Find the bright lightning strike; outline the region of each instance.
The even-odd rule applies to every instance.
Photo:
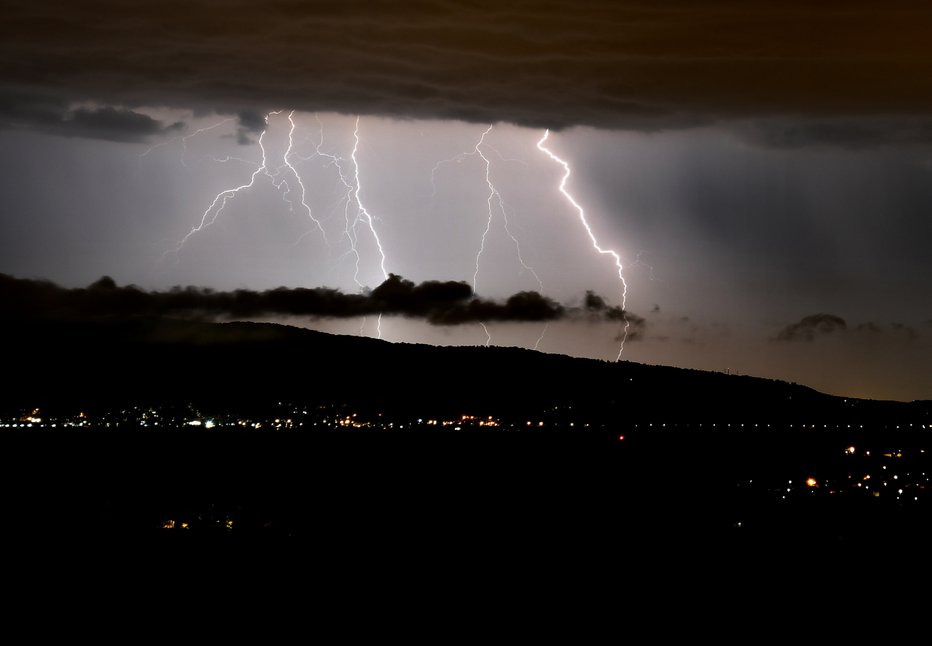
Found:
[[[544,326],[544,327],[534,346],[533,345],[533,350],[538,350],[540,344],[543,340],[549,328],[549,321]]]
[[[345,192],[343,200],[344,206],[344,210],[345,234],[350,244],[351,252],[356,255],[357,263],[357,277],[356,284],[362,287],[358,280],[358,263],[359,259],[358,252],[356,248],[356,239],[351,230],[349,215],[350,204],[354,193],[354,187],[348,180],[342,165],[343,158],[334,154],[324,152],[322,148],[324,140],[324,127],[319,117],[315,112],[315,118],[319,127],[319,138],[315,148],[315,154],[330,160],[330,164],[336,169],[340,180],[344,188]]]
[[[294,109],[286,115],[290,126],[288,131],[287,146],[277,166],[270,166],[268,152],[266,148],[266,136],[271,117],[283,111],[272,111],[265,116],[265,127],[258,137],[258,146],[261,153],[261,162],[254,169],[247,182],[220,192],[214,198],[202,215],[199,222],[170,250],[163,253],[162,260],[171,253],[178,254],[192,237],[214,224],[223,212],[228,203],[240,193],[254,187],[260,175],[266,176],[274,187],[284,191],[282,198],[289,204],[292,211],[299,205],[292,195],[296,193],[300,199],[300,206],[316,227],[301,236],[296,244],[316,229],[323,237],[324,242],[329,244],[323,222],[315,216],[307,200],[307,190],[301,175],[293,162],[295,158],[305,161],[315,154],[329,160],[338,172],[340,181],[345,189],[344,202],[345,234],[349,242],[350,252],[356,256],[354,281],[362,288],[359,278],[360,263],[358,226],[362,223],[367,227],[379,254],[379,264],[383,281],[389,277],[386,267],[386,254],[375,224],[375,219],[362,200],[363,188],[361,182],[358,154],[361,141],[360,134],[360,117],[356,118],[353,134],[353,148],[348,160],[323,150],[323,125],[317,117],[320,128],[320,137],[311,156],[305,157],[296,154],[295,132],[298,128]],[[230,119],[226,120],[208,127],[201,129],[182,139],[184,144],[187,138],[218,127]],[[382,337],[382,314],[376,320],[376,331],[378,338]],[[353,163],[353,174],[347,173],[343,165],[346,160]],[[224,162],[233,160],[252,163],[239,158],[226,157],[215,161]],[[355,202],[356,214],[352,218],[350,202]]]
[[[474,153],[481,158],[485,166],[485,180],[490,192],[487,199],[488,211],[488,216],[485,229],[482,235],[479,250],[476,257],[476,263],[473,281],[473,290],[476,291],[477,280],[480,269],[480,260],[485,248],[486,241],[493,219],[493,199],[495,200],[502,215],[504,228],[507,234],[514,243],[518,260],[524,269],[530,272],[538,282],[539,290],[543,292],[543,284],[535,270],[526,264],[523,258],[518,240],[510,231],[505,205],[502,197],[491,178],[491,162],[482,151],[482,147],[485,142],[485,138],[493,128],[491,124],[483,133],[474,148]]]
[[[274,187],[280,189],[284,186],[286,190],[283,199],[294,206],[289,196],[292,190],[287,177],[281,175],[282,169],[287,169],[300,189],[300,202],[308,217],[322,234],[324,242],[328,243],[325,231],[321,221],[315,217],[307,201],[306,190],[302,178],[291,161],[293,155],[295,129],[294,110],[287,115],[290,126],[288,137],[288,145],[282,157],[282,164],[273,172],[269,170],[267,154],[264,143],[267,127],[260,134],[258,144],[261,152],[262,160],[250,177],[248,182],[237,187],[225,190],[217,195],[202,215],[200,222],[177,244],[174,250],[170,250],[163,254],[162,259],[170,253],[178,254],[190,238],[213,224],[223,211],[229,201],[239,193],[253,187],[258,176],[262,174],[269,178]],[[183,138],[183,141],[200,133],[216,128],[231,119],[227,119],[221,122],[199,130]],[[266,126],[268,126],[270,117],[280,114],[281,110],[268,113],[265,117]],[[252,163],[238,158],[228,157],[215,161],[222,162],[233,160]]]
[[[601,248],[588,222],[583,208],[566,189],[566,183],[571,174],[571,170],[568,163],[556,155],[544,145],[549,136],[549,128],[537,143],[537,148],[563,167],[564,172],[559,185],[559,190],[578,213],[580,219],[588,235],[593,247],[599,254],[610,255],[614,260],[622,287],[621,298],[621,305],[624,324],[624,328],[620,347],[616,360],[620,360],[628,334],[629,324],[625,311],[627,292],[627,285],[623,273],[623,266],[619,254],[612,250]]]
[[[301,190],[301,203],[306,211],[308,216],[314,223],[320,231],[326,244],[326,233],[321,222],[313,215],[310,207],[306,201],[306,190],[303,182],[295,167],[291,164],[290,157],[292,153],[294,142],[293,138],[296,127],[294,119],[294,109],[288,115],[290,126],[288,138],[288,146],[283,157],[284,164],[293,174]]]
[[[324,224],[312,211],[303,179],[295,165],[295,159],[306,161],[315,156],[325,158],[337,170],[343,190],[344,229],[340,236],[345,235],[349,243],[347,254],[355,254],[355,282],[360,288],[360,224],[364,227],[364,236],[370,235],[379,255],[379,266],[383,280],[388,279],[386,250],[380,237],[376,219],[362,200],[365,191],[362,185],[359,158],[361,142],[359,115],[355,120],[352,149],[348,157],[323,150],[324,128],[316,114],[320,130],[319,141],[311,142],[312,152],[306,157],[297,154],[295,110],[286,114],[290,125],[285,153],[274,152],[271,159],[266,148],[271,117],[283,111],[270,112],[265,117],[265,126],[258,138],[261,163],[230,156],[214,161],[247,163],[253,166],[251,174],[246,182],[218,193],[203,213],[199,221],[163,258],[170,253],[178,254],[189,239],[215,223],[226,207],[238,194],[254,187],[260,175],[265,175],[274,187],[283,191],[282,198],[294,208],[302,208],[313,225],[297,241],[319,230],[325,243],[329,244]],[[484,164],[484,177],[487,190],[484,228],[476,252],[472,288],[476,292],[482,263],[495,218],[501,217],[504,230],[513,243],[522,270],[533,276],[543,293],[543,284],[537,272],[525,261],[518,239],[512,231],[509,220],[509,210],[493,178],[492,158],[506,162],[517,161],[507,159],[488,142],[494,126],[490,125],[482,131],[472,148],[450,159],[437,163],[430,176],[433,185],[436,172],[444,164],[474,156]],[[616,266],[621,289],[620,297],[624,327],[616,361],[621,359],[629,331],[629,322],[625,313],[627,288],[621,256],[613,250],[601,247],[583,209],[566,187],[572,172],[569,163],[556,155],[546,145],[550,135],[547,129],[535,146],[564,169],[558,188],[572,208],[576,211],[593,247],[599,254],[611,256]],[[187,152],[187,140],[231,121],[226,119],[179,138],[183,146],[182,163]],[[535,350],[539,347],[549,329],[546,324],[534,344]],[[491,335],[487,325],[480,323],[486,337],[485,345],[491,345]],[[652,268],[641,259],[639,251],[634,265],[642,265],[652,273]],[[380,314],[375,326],[378,337],[382,335]],[[145,156],[158,146],[154,146],[140,156]],[[354,164],[349,172],[348,163]]]
[[[213,224],[225,208],[227,202],[242,191],[252,188],[258,175],[263,173],[272,178],[267,168],[267,160],[263,139],[268,129],[264,129],[259,137],[258,143],[262,158],[260,165],[252,174],[248,182],[237,187],[220,192],[217,195],[203,214],[200,223],[193,228],[176,246],[174,250],[167,251],[163,254],[162,259],[172,252],[178,254],[190,238]],[[277,111],[268,113],[264,119],[267,126],[270,116],[281,113]]]
[[[489,194],[487,199],[488,211],[488,216],[485,229],[482,235],[479,249],[477,253],[475,265],[475,270],[473,278],[473,291],[476,291],[477,280],[480,269],[480,260],[485,248],[486,239],[491,227],[493,216],[493,209],[492,204],[493,198],[498,198],[500,205],[501,201],[501,197],[491,180],[490,173],[490,165],[489,161],[482,153],[480,147],[488,133],[492,130],[493,126],[491,124],[483,133],[480,138],[475,147],[475,153],[481,157],[485,164],[485,176],[486,182],[489,188]],[[483,324],[483,328],[488,335],[488,331]]]
[[[387,280],[389,275],[385,267],[386,257],[381,241],[375,228],[373,218],[362,202],[360,197],[361,185],[357,155],[360,141],[359,132],[360,117],[356,116],[354,131],[354,145],[350,156],[354,166],[355,189],[354,194],[357,207],[357,222],[360,215],[364,218],[380,254],[380,266],[383,276],[383,280]],[[352,227],[353,233],[352,237],[347,233],[351,243],[352,249],[356,256],[356,272],[354,277],[355,283],[360,284],[358,279],[359,267],[359,254],[355,243],[357,239],[355,232],[355,220]],[[382,313],[379,313],[376,327],[378,340],[382,338]],[[346,184],[342,170],[338,164],[338,169],[345,185]]]
[[[357,236],[350,218],[351,205],[354,200],[355,189],[343,167],[344,158],[336,154],[323,151],[324,137],[324,126],[319,116],[315,112],[314,116],[318,126],[318,138],[314,146],[314,152],[306,156],[296,155],[301,161],[307,161],[316,157],[320,157],[330,161],[324,166],[336,168],[339,180],[344,189],[344,195],[342,199],[344,220],[344,229],[343,233],[348,241],[349,249],[343,256],[351,254],[355,255],[355,268],[354,281],[359,288],[365,287],[358,279],[360,258],[357,247]],[[303,234],[295,241],[294,246],[298,245],[314,231],[310,230]]]
[[[460,153],[452,158],[440,161],[434,167],[431,172],[432,196],[436,196],[436,173],[441,166],[448,163],[459,162],[468,157],[477,157],[481,159],[485,169],[484,178],[488,188],[486,224],[481,236],[479,248],[476,255],[474,273],[472,282],[473,292],[477,291],[478,278],[481,267],[481,261],[496,212],[494,204],[497,204],[498,210],[501,214],[504,230],[514,244],[517,258],[523,269],[531,274],[537,282],[539,291],[543,292],[543,283],[536,271],[525,262],[518,239],[511,231],[505,202],[492,179],[492,168],[491,161],[486,155],[482,148],[488,148],[504,161],[525,162],[515,159],[507,159],[496,149],[486,142],[486,138],[493,129],[494,125],[490,124],[482,133],[471,151]],[[491,336],[486,326],[482,326],[488,338],[486,344],[491,343]]]
[[[490,347],[492,337],[485,323],[480,321],[479,324],[482,328],[486,335],[486,340],[483,347]]]
[[[485,166],[485,181],[489,191],[487,198],[487,212],[486,225],[480,240],[480,246],[476,256],[475,267],[472,285],[475,292],[480,270],[481,258],[485,250],[485,246],[495,215],[495,209],[493,202],[497,204],[498,208],[502,215],[503,225],[506,233],[512,241],[515,247],[517,258],[523,269],[533,275],[538,284],[539,291],[543,291],[543,284],[537,272],[525,262],[518,239],[511,231],[505,203],[500,193],[492,180],[491,167],[491,161],[484,152],[483,148],[491,149],[502,161],[525,163],[521,160],[504,158],[499,151],[484,140],[495,127],[491,124],[480,136],[472,151],[460,153],[452,158],[440,161],[433,168],[431,174],[431,182],[434,189],[432,195],[436,195],[436,173],[441,166],[448,163],[459,162],[468,157],[478,156]]]
[[[388,279],[389,275],[385,267],[386,257],[381,241],[377,233],[374,225],[373,218],[362,202],[360,197],[361,185],[359,171],[359,164],[356,156],[357,154],[360,141],[359,132],[359,124],[360,118],[357,116],[355,124],[354,135],[354,145],[351,155],[351,159],[354,165],[355,187],[355,192],[354,194],[359,214],[362,215],[366,222],[378,249],[380,256],[380,267],[383,275],[383,279]],[[358,284],[358,262],[357,265],[357,272],[356,281]]]

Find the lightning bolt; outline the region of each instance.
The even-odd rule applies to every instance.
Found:
[[[349,155],[353,162],[353,172],[356,179],[356,188],[355,193],[357,213],[356,219],[358,220],[360,215],[365,219],[379,252],[381,260],[379,266],[382,270],[382,280],[388,280],[388,273],[385,269],[385,251],[382,247],[382,242],[379,238],[379,234],[376,232],[372,217],[359,195],[362,185],[359,179],[359,162],[356,158],[356,154],[359,150],[359,117],[356,116],[356,126],[353,130],[353,152]],[[359,285],[359,254],[354,241],[353,250],[356,254],[356,275],[352,277]],[[379,317],[375,327],[377,338],[382,339],[382,313],[379,311]],[[353,227],[355,237],[356,226],[354,222]]]
[[[294,109],[287,114],[289,125],[287,147],[276,166],[270,168],[266,139],[271,117],[284,112],[280,110],[265,114],[265,127],[257,139],[262,161],[258,164],[245,159],[229,156],[216,162],[236,161],[254,166],[246,182],[218,193],[203,212],[197,224],[170,250],[162,255],[178,254],[191,238],[214,224],[227,206],[237,195],[254,187],[261,174],[267,177],[275,188],[283,190],[283,199],[295,209],[299,203],[314,226],[300,237],[298,241],[318,230],[329,247],[324,222],[317,218],[308,203],[307,189],[294,161],[298,159],[305,161],[316,155],[328,161],[336,170],[344,190],[343,203],[344,234],[349,243],[349,253],[355,256],[354,280],[360,288],[364,287],[360,280],[360,227],[369,234],[378,254],[378,264],[383,280],[388,279],[387,256],[374,216],[363,200],[364,195],[359,158],[361,142],[361,118],[357,116],[354,124],[352,150],[347,158],[324,150],[324,127],[318,116],[319,134],[311,155],[305,157],[297,154],[295,134],[298,128]],[[537,282],[539,290],[543,292],[543,283],[536,271],[525,261],[519,241],[511,229],[507,205],[493,179],[492,154],[502,161],[522,161],[507,159],[487,141],[494,127],[490,125],[481,132],[472,149],[437,163],[431,173],[431,180],[436,194],[435,174],[445,164],[471,157],[482,161],[487,190],[484,227],[476,254],[472,286],[476,293],[483,257],[495,217],[501,217],[504,230],[512,242],[522,272],[527,271]],[[627,296],[627,284],[620,255],[613,250],[601,246],[588,220],[584,209],[566,188],[572,172],[568,162],[558,156],[548,148],[549,130],[545,130],[535,147],[564,169],[557,189],[577,213],[595,252],[613,258],[620,283],[620,297],[624,326],[621,343],[616,360],[620,360],[629,332],[629,322],[624,312]],[[228,118],[179,138],[183,145],[182,161],[184,165],[188,139],[219,127],[232,120]],[[549,325],[545,325],[533,347],[537,349],[546,335]],[[491,335],[487,325],[479,322],[486,335],[485,346],[491,345]],[[382,338],[381,313],[376,324],[378,338]],[[640,252],[634,264],[640,264],[652,271],[652,267],[641,261]],[[159,145],[149,148],[141,157],[147,155]]]
[[[248,182],[237,187],[219,192],[204,212],[198,225],[192,228],[177,244],[175,249],[166,251],[162,256],[162,260],[171,253],[178,254],[190,238],[213,224],[222,212],[229,200],[233,198],[242,191],[250,189],[255,183],[257,176],[262,173],[274,179],[267,169],[267,158],[263,140],[267,131],[266,127],[259,136],[258,145],[261,152],[262,159],[260,164],[252,174]],[[267,113],[265,121],[267,127],[270,116],[279,114],[281,111]]]
[[[360,118],[357,116],[355,124],[354,135],[354,144],[351,155],[351,159],[354,166],[355,188],[354,195],[358,210],[357,221],[360,215],[364,218],[378,249],[380,256],[380,267],[383,275],[383,279],[388,279],[389,275],[385,267],[386,257],[383,246],[374,225],[373,218],[361,200],[360,194],[361,190],[361,184],[357,154],[360,142],[359,131]],[[358,277],[358,251],[355,281],[359,284]],[[352,229],[355,231],[355,221]]]
[[[362,225],[367,228],[378,251],[383,281],[389,277],[386,254],[372,214],[363,201],[363,189],[358,155],[361,141],[360,132],[360,117],[356,117],[353,133],[353,147],[348,161],[353,164],[352,174],[348,173],[344,165],[347,160],[338,155],[323,151],[324,129],[319,117],[315,114],[319,127],[320,136],[311,155],[305,157],[297,154],[295,136],[298,126],[293,109],[288,114],[288,144],[277,167],[270,167],[265,141],[271,117],[284,112],[278,109],[265,115],[265,127],[259,135],[258,147],[262,158],[259,164],[235,157],[214,160],[218,162],[239,161],[256,166],[247,181],[218,193],[201,215],[200,221],[171,249],[162,254],[162,259],[171,254],[178,255],[191,238],[214,224],[223,212],[229,202],[242,192],[253,188],[261,175],[267,177],[275,188],[283,191],[283,198],[294,212],[298,201],[314,228],[301,235],[295,245],[315,230],[319,231],[328,245],[327,234],[322,221],[315,216],[307,200],[307,189],[294,161],[299,160],[305,161],[316,155],[328,160],[337,171],[345,192],[343,202],[344,234],[349,242],[349,252],[356,256],[354,279],[359,288],[365,287],[359,280],[360,261],[358,228]],[[218,127],[232,119],[226,119],[181,138],[183,144],[187,138]],[[380,313],[375,325],[378,338],[382,338],[382,316]],[[356,215],[351,217],[351,202],[356,204]],[[154,147],[146,151],[143,156],[152,151]],[[297,198],[291,198],[297,192]]]
[[[322,150],[324,139],[324,126],[316,112],[315,116],[319,129],[319,135],[314,154],[330,160],[329,165],[334,167],[337,171],[339,179],[345,190],[343,201],[344,209],[344,234],[348,241],[350,248],[346,255],[352,253],[355,257],[355,266],[354,281],[360,288],[364,287],[358,278],[360,257],[357,246],[358,237],[355,230],[355,222],[351,224],[350,213],[350,206],[353,201],[356,191],[354,185],[350,182],[342,164],[346,160],[342,157]],[[355,176],[358,180],[358,172]],[[355,163],[355,156],[353,162]]]
[[[182,165],[186,167],[187,143],[189,139],[219,127],[231,121],[231,118],[227,118],[215,124],[199,129],[188,135],[181,137],[182,147],[182,152],[181,161]]]
[[[481,238],[480,247],[476,257],[475,270],[473,280],[473,290],[476,291],[477,280],[480,269],[480,260],[485,248],[485,243],[492,224],[494,215],[493,208],[493,199],[497,202],[500,211],[502,215],[504,228],[515,246],[517,258],[524,269],[530,272],[538,283],[540,291],[543,291],[543,284],[536,271],[525,262],[522,255],[520,245],[516,237],[510,232],[508,218],[503,198],[492,181],[491,174],[491,163],[488,157],[483,152],[482,147],[485,142],[485,137],[494,129],[492,124],[481,135],[474,148],[474,153],[480,157],[485,166],[485,180],[490,192],[487,198],[488,214],[486,226]]]
[[[621,305],[624,324],[624,328],[621,343],[616,361],[620,360],[628,334],[629,324],[625,311],[627,292],[627,284],[624,277],[623,266],[619,254],[610,249],[602,249],[587,219],[583,208],[573,197],[566,188],[566,184],[571,174],[571,170],[568,163],[556,155],[544,145],[549,136],[549,128],[537,143],[537,148],[564,169],[564,173],[559,184],[559,190],[577,212],[580,220],[588,235],[593,247],[599,254],[612,256],[617,270],[622,289],[621,294]]]
[[[475,270],[473,278],[473,291],[476,292],[477,281],[480,268],[480,260],[485,248],[486,239],[490,230],[493,218],[493,199],[497,198],[501,209],[502,200],[500,194],[492,182],[491,177],[491,165],[488,159],[482,152],[480,148],[486,137],[492,129],[494,125],[490,125],[481,135],[475,146],[474,151],[483,161],[485,165],[485,180],[489,189],[489,193],[487,199],[488,215],[485,228],[482,235],[479,249],[476,256],[475,265]],[[484,324],[483,329],[489,334]]]
[[[436,173],[442,165],[454,162],[458,163],[468,157],[478,157],[484,165],[484,178],[489,191],[487,198],[486,224],[480,239],[480,243],[475,260],[475,268],[472,283],[473,291],[477,292],[477,284],[481,266],[481,260],[496,212],[494,202],[502,216],[503,228],[514,245],[517,258],[523,269],[531,274],[537,282],[539,291],[543,292],[543,283],[536,271],[525,262],[518,239],[511,231],[505,202],[492,179],[491,161],[482,148],[486,148],[494,152],[502,161],[525,163],[521,160],[515,159],[506,159],[499,151],[485,140],[494,128],[494,124],[490,124],[482,133],[471,151],[463,152],[437,163],[431,171],[432,199],[436,194]],[[487,327],[483,325],[484,330],[488,338],[486,345],[492,340]],[[541,337],[546,331],[546,326]]]
[[[475,293],[480,270],[481,258],[485,249],[485,244],[495,216],[495,209],[493,202],[497,203],[498,208],[502,215],[504,229],[515,246],[517,258],[523,269],[533,275],[538,284],[539,290],[543,292],[543,284],[537,272],[525,262],[518,239],[511,231],[505,203],[500,193],[492,180],[491,171],[491,162],[484,152],[483,147],[492,150],[502,161],[525,163],[521,160],[504,158],[499,151],[486,142],[486,138],[493,129],[494,125],[489,125],[481,135],[471,151],[460,153],[448,159],[438,162],[431,171],[432,197],[436,197],[436,172],[445,164],[459,162],[468,157],[477,157],[481,159],[485,168],[485,181],[489,190],[487,201],[487,211],[486,226],[481,236],[479,249],[476,256],[475,267],[472,285]]]
[[[352,254],[355,258],[354,281],[360,289],[366,287],[359,279],[361,257],[358,246],[360,240],[358,229],[361,224],[367,228],[378,251],[379,257],[379,266],[383,279],[387,279],[389,275],[386,268],[387,256],[376,226],[376,220],[362,200],[363,189],[361,179],[358,155],[361,142],[360,131],[361,117],[356,117],[353,134],[353,147],[348,158],[324,150],[324,126],[319,116],[315,113],[314,117],[318,125],[318,137],[311,154],[303,156],[292,153],[294,126],[293,118],[289,117],[292,123],[292,128],[286,160],[294,156],[303,161],[318,157],[328,160],[326,166],[335,168],[340,182],[344,188],[343,205],[344,228],[343,233],[349,245],[349,250],[340,257]],[[347,162],[352,163],[352,173],[343,165]],[[296,245],[311,232],[306,232],[295,243]],[[357,209],[355,215],[351,215],[353,203]],[[322,223],[315,219],[320,229]]]
[[[219,163],[240,162],[252,166],[258,165],[253,161],[243,158],[235,156],[227,155],[221,158],[219,157],[213,157],[212,161]]]
[[[305,186],[300,176],[290,160],[292,154],[294,143],[294,134],[296,126],[293,116],[295,111],[293,109],[288,116],[290,127],[288,138],[288,146],[283,157],[284,165],[291,171],[300,187],[301,193],[301,203],[305,210],[308,216],[314,223],[320,231],[324,239],[325,243],[327,243],[326,233],[321,222],[313,215],[310,207],[306,201],[306,191]]]
[[[181,165],[187,168],[186,158],[187,152],[187,143],[189,139],[201,134],[212,130],[232,121],[232,118],[226,118],[212,125],[200,128],[187,135],[174,137],[166,141],[155,144],[139,155],[140,159],[146,157],[153,151],[157,149],[171,144],[177,141],[181,141],[182,145]]]
[[[216,195],[214,199],[202,215],[200,222],[179,241],[173,250],[168,250],[163,254],[162,259],[171,253],[178,254],[190,238],[213,224],[224,210],[228,202],[241,192],[252,188],[260,174],[268,177],[274,187],[278,189],[285,187],[284,200],[288,202],[293,210],[294,204],[289,197],[293,189],[287,178],[292,177],[300,189],[300,202],[308,217],[320,232],[325,243],[329,246],[325,230],[320,220],[316,218],[307,202],[307,192],[301,176],[291,161],[294,154],[294,135],[297,126],[294,118],[295,110],[291,111],[288,116],[290,127],[288,137],[288,145],[282,157],[282,162],[273,172],[269,168],[264,141],[270,118],[283,112],[281,110],[269,112],[265,117],[266,128],[260,134],[258,142],[262,160],[250,176],[249,181],[239,186],[222,191]],[[217,127],[231,120],[229,118],[216,124],[199,130],[183,138],[183,142],[188,138]],[[221,162],[238,161],[254,165],[254,163],[241,158],[228,156],[214,161]],[[287,168],[287,176],[282,172]]]
[[[314,117],[318,125],[318,139],[314,147],[314,152],[305,156],[294,154],[300,161],[307,161],[316,157],[320,157],[330,161],[324,167],[334,167],[345,190],[342,200],[344,220],[344,234],[348,240],[350,249],[340,257],[352,254],[356,255],[356,271],[354,279],[358,287],[362,288],[363,286],[358,279],[358,266],[360,258],[356,246],[356,238],[350,222],[350,206],[353,201],[354,187],[349,181],[342,164],[345,160],[342,156],[323,151],[324,135],[324,127],[319,115],[315,113]],[[308,230],[295,241],[293,246],[297,246],[314,230]]]
[[[350,233],[349,214],[349,208],[354,192],[354,187],[348,180],[342,165],[344,158],[331,153],[327,153],[322,150],[324,139],[324,127],[319,117],[316,113],[314,115],[319,127],[319,138],[315,148],[315,155],[331,160],[329,165],[334,167],[337,171],[339,179],[345,190],[345,194],[343,199],[344,209],[345,233],[351,245],[352,252],[356,254],[355,237]]]
[[[489,347],[491,340],[491,335],[485,323],[480,321],[479,324],[482,328],[486,335],[486,340],[483,347]]]
[[[543,340],[549,327],[549,322],[545,323],[545,324],[543,329],[534,346],[533,345],[533,350],[538,350],[540,344]]]

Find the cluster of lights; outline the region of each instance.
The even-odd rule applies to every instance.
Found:
[[[160,528],[166,530],[189,530],[193,527],[203,526],[206,527],[217,527],[229,531],[234,529],[234,520],[228,516],[221,517],[223,518],[209,519],[198,518],[202,522],[177,520],[172,518],[162,521],[159,525]]]
[[[591,423],[571,406],[552,406],[540,412],[539,416],[507,420],[495,416],[468,413],[450,417],[426,417],[402,416],[390,418],[383,413],[369,413],[355,411],[343,404],[322,405],[308,410],[307,405],[278,403],[270,408],[270,415],[251,418],[214,411],[210,414],[198,411],[192,404],[177,410],[138,406],[90,415],[85,412],[67,415],[55,415],[32,409],[6,421],[0,420],[0,428],[27,429],[85,428],[90,429],[174,428],[209,429],[239,428],[244,429],[285,429],[316,428],[322,430],[448,428],[499,428],[515,430],[547,427],[557,429],[593,428],[608,429],[612,426],[606,421]],[[677,422],[656,420],[631,423],[631,430],[641,432],[705,430],[783,431],[801,429],[828,429],[903,428],[915,430],[932,429],[932,425],[913,423],[879,425],[851,424],[808,424],[749,422]],[[849,454],[855,454],[855,446],[844,449]]]
[[[853,463],[845,477],[819,480],[812,476],[807,477],[803,482],[803,492],[808,491],[810,495],[841,496],[855,494],[866,495],[872,498],[891,498],[896,502],[918,502],[932,486],[932,480],[926,471],[912,470],[898,465],[925,454],[925,449],[917,449],[910,454],[906,451],[901,449],[873,452],[873,460],[871,450],[860,451],[852,445],[843,448],[843,455],[853,458],[858,456],[871,461],[866,465],[860,460]],[[781,500],[788,500],[788,496],[793,493],[793,480],[787,480],[786,486],[779,490]]]
[[[795,424],[791,423],[776,424],[759,422],[728,422],[724,423],[708,422],[665,422],[655,421],[634,423],[633,428],[677,428],[681,429],[698,428],[728,428],[755,429],[818,430],[859,430],[867,428],[881,428],[885,430],[932,430],[932,424],[911,423],[897,424],[870,425],[845,423],[824,423],[820,424],[810,423]]]

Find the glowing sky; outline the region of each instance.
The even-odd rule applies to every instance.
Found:
[[[880,12],[865,2],[810,9],[799,3],[664,3],[579,2],[574,4],[505,2],[335,3],[235,3],[44,2],[5,3],[0,36],[0,272],[83,286],[104,275],[153,289],[188,284],[214,287],[329,286],[352,292],[382,282],[380,255],[365,220],[347,234],[347,218],[359,215],[356,189],[384,249],[386,270],[412,280],[464,280],[489,299],[537,289],[563,304],[578,305],[588,289],[619,305],[619,282],[612,258],[596,253],[574,210],[558,189],[563,169],[536,147],[546,127],[555,128],[546,145],[573,168],[567,189],[584,208],[600,245],[618,252],[625,266],[629,311],[645,320],[624,348],[624,359],[781,378],[848,395],[903,399],[932,398],[932,220],[932,54],[926,42],[932,12],[920,3],[895,2]],[[493,342],[613,360],[618,351],[618,323],[562,321],[548,325],[505,323],[487,326]],[[398,317],[381,322],[384,339],[441,343],[486,343],[486,331],[475,325],[444,327]],[[374,320],[290,321],[341,333],[376,334]],[[262,162],[261,133],[273,178],[260,174],[217,214],[205,212],[219,193],[247,184]],[[294,108],[291,161],[298,175],[282,167]]]

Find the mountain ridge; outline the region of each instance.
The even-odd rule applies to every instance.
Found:
[[[219,322],[161,317],[87,321],[25,320],[4,322],[4,352],[19,377],[8,389],[7,403],[21,406],[91,403],[98,405],[188,400],[211,405],[253,404],[283,398],[313,403],[349,403],[372,410],[399,411],[414,408],[447,413],[463,412],[514,416],[556,407],[581,407],[597,423],[755,423],[788,424],[861,421],[921,421],[929,416],[930,401],[899,402],[838,397],[802,385],[772,379],[623,361],[617,362],[544,353],[517,347],[434,346],[331,334],[278,323],[238,321]]]

